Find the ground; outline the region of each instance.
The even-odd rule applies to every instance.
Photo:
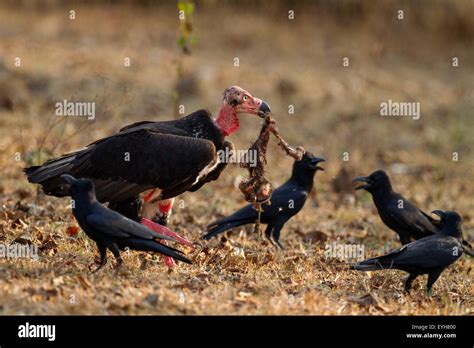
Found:
[[[399,245],[396,235],[381,223],[369,194],[351,191],[350,178],[382,168],[390,173],[395,188],[427,212],[437,209],[458,211],[463,216],[465,237],[474,241],[473,160],[474,55],[471,36],[451,41],[430,27],[414,28],[395,19],[397,7],[385,9],[386,22],[378,26],[368,19],[365,25],[339,25],[329,18],[299,11],[292,22],[276,7],[263,16],[261,10],[197,7],[193,21],[198,40],[190,55],[182,55],[176,42],[179,32],[175,4],[151,9],[122,6],[76,7],[76,19],[69,20],[69,8],[33,8],[28,11],[8,7],[0,12],[0,165],[0,241],[4,246],[16,242],[39,246],[39,260],[0,258],[0,314],[198,314],[449,315],[473,314],[473,260],[465,255],[445,271],[435,285],[430,301],[424,298],[425,277],[416,280],[411,295],[403,293],[403,271],[361,273],[347,270],[350,260],[326,257],[326,245],[356,244],[364,247],[364,257],[375,256]],[[25,179],[21,169],[83,146],[134,121],[173,119],[177,96],[187,113],[203,107],[217,113],[224,88],[238,84],[269,103],[282,134],[293,146],[299,145],[326,158],[325,171],[317,174],[313,191],[302,211],[285,226],[282,232],[283,251],[256,237],[250,225],[209,241],[200,240],[209,222],[230,213],[245,204],[236,184],[247,173],[236,165],[230,165],[218,180],[195,192],[178,196],[169,227],[201,245],[197,250],[184,249],[193,260],[193,265],[179,264],[169,271],[158,256],[135,252],[124,254],[126,269],[115,277],[112,257],[104,270],[92,275],[89,268],[98,254],[95,245],[79,230],[69,208],[69,199],[48,197]],[[63,100],[96,101],[97,114],[94,120],[54,116],[54,104]],[[268,157],[267,176],[276,188],[290,173],[292,161],[271,140]],[[421,102],[421,119],[380,117],[380,103],[388,100]],[[246,149],[257,136],[260,120],[242,115],[240,131],[230,137],[238,149]],[[184,68],[180,84],[176,87],[178,61]],[[470,2],[460,3],[466,5],[460,15],[473,9]],[[452,57],[459,57],[459,67],[452,67]],[[343,57],[349,57],[349,67],[343,67]],[[124,66],[124,57],[130,57],[130,67]],[[21,57],[21,66],[15,66],[16,57]]]

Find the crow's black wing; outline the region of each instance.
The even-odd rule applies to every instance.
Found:
[[[462,255],[463,251],[462,245],[454,238],[450,237],[441,237],[437,235],[424,238],[405,245],[382,256],[369,259],[360,263],[361,265],[378,264],[383,267],[388,268],[410,268],[412,267],[426,269],[436,269],[442,267],[446,267],[458,259]]]
[[[280,216],[292,216],[299,212],[303,207],[308,196],[308,192],[301,187],[293,184],[286,183],[275,190],[270,199],[271,203],[270,205],[262,204],[263,211],[262,216],[266,219],[271,219]]]
[[[380,211],[381,215],[388,214],[391,226],[388,226],[396,230],[403,230],[408,232],[413,235],[417,239],[422,238],[437,233],[439,228],[430,220],[426,214],[401,196],[397,195],[394,199],[392,199],[386,208]],[[401,205],[401,200],[403,204]]]
[[[270,199],[271,205],[262,204],[261,222],[267,224],[274,224],[276,219],[286,222],[289,218],[297,213],[303,206],[308,195],[309,194],[297,185],[286,183],[274,191]],[[255,222],[258,218],[258,214],[252,204],[248,204],[229,216],[215,221],[208,225],[208,233],[202,238],[208,239],[232,228]]]
[[[272,219],[280,215],[292,215],[299,211],[304,204],[308,194],[296,186],[292,186],[284,185],[274,191],[270,199],[271,205],[264,204],[260,205],[263,211],[261,215],[262,222],[267,223],[267,221]],[[234,222],[246,221],[246,223],[255,221],[257,218],[257,212],[252,204],[248,204],[229,216],[218,220],[208,225],[208,227]]]
[[[174,239],[170,237],[162,235],[150,229],[107,208],[95,209],[95,212],[87,216],[87,223],[93,228],[107,237],[118,238],[139,238],[151,240],[156,238],[164,240],[169,240],[174,241]]]

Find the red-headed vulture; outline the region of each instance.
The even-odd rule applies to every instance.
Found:
[[[39,166],[34,166],[24,169],[30,183],[40,184],[46,194],[58,197],[69,196],[69,184],[60,177],[65,173],[78,178],[87,178],[93,181],[98,201],[109,203],[109,207],[133,219],[144,218],[143,222],[157,232],[178,237],[175,233],[165,227],[170,213],[174,197],[187,191],[196,191],[206,183],[217,179],[227,164],[219,161],[218,152],[233,149],[233,144],[224,139],[239,129],[239,114],[261,115],[270,111],[268,104],[238,86],[234,86],[225,90],[220,110],[215,120],[209,111],[199,110],[180,119],[160,122],[144,121],[125,126],[117,133],[98,140],[81,149],[50,160]]]

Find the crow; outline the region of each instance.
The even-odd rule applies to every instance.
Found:
[[[433,218],[418,208],[398,193],[393,191],[389,176],[382,170],[378,170],[366,177],[360,176],[352,180],[355,182],[363,182],[364,184],[355,188],[355,190],[363,189],[371,193],[374,202],[378,211],[380,217],[385,225],[397,233],[402,245],[409,243],[413,240],[417,240],[437,233],[442,229],[442,222]],[[462,243],[470,249],[473,249],[467,241],[463,239]],[[466,250],[466,251],[472,257],[472,251]]]
[[[108,207],[131,219],[138,221],[147,221],[147,226],[162,234],[172,232],[160,224],[167,221],[172,209],[173,198],[187,191],[195,192],[207,183],[218,179],[229,163],[221,160],[219,154],[233,151],[234,145],[225,138],[240,129],[240,115],[254,115],[260,118],[271,111],[269,105],[240,87],[232,86],[224,90],[220,110],[215,119],[209,111],[201,109],[179,119],[164,121],[142,121],[122,127],[118,133],[97,140],[81,149],[49,160],[39,166],[33,166],[23,169],[29,182],[39,184],[47,195],[62,197],[70,195],[68,186],[60,176],[66,174],[79,178],[86,178],[93,181],[98,202],[109,203]],[[169,258],[165,257],[165,261],[169,266],[173,264]],[[175,232],[174,237],[182,240]]]
[[[462,219],[457,212],[436,210],[432,212],[441,218],[442,228],[438,233],[409,243],[382,256],[373,258],[351,265],[350,269],[362,271],[370,271],[388,269],[397,269],[405,271],[409,273],[405,283],[405,289],[408,293],[413,282],[419,275],[428,274],[428,278],[426,292],[426,296],[429,297],[433,285],[445,269],[456,261],[462,254],[464,250],[462,244]]]
[[[324,158],[316,157],[307,151],[301,160],[294,162],[291,177],[281,186],[272,193],[270,205],[262,205],[261,220],[262,224],[267,224],[265,234],[270,241],[272,237],[275,243],[281,248],[283,248],[279,241],[281,229],[288,220],[302,209],[309,194],[313,186],[313,181],[317,170],[325,170],[317,164],[326,160]],[[208,233],[202,237],[207,240],[216,235],[232,228],[255,222],[258,217],[258,213],[251,203],[228,217],[218,220],[208,225]]]
[[[191,263],[191,261],[182,255],[181,251],[162,244],[158,240],[174,240],[173,238],[157,233],[146,227],[145,226],[101,205],[97,200],[93,183],[87,179],[77,179],[68,174],[64,174],[60,177],[69,184],[71,196],[73,200],[72,209],[74,215],[79,224],[86,234],[90,238],[96,243],[100,254],[100,264],[94,272],[102,268],[106,263],[106,254],[108,249],[112,252],[117,262],[116,270],[118,271],[122,263],[120,251],[126,248],[134,250],[145,251],[151,251],[160,253],[186,263]]]

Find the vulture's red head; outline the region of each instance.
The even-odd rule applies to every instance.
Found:
[[[216,120],[216,124],[225,136],[226,136],[238,130],[239,126],[239,121],[238,114],[253,114],[262,117],[270,111],[268,104],[260,99],[253,96],[247,91],[237,86],[232,86],[224,91],[222,105],[218,116]]]

